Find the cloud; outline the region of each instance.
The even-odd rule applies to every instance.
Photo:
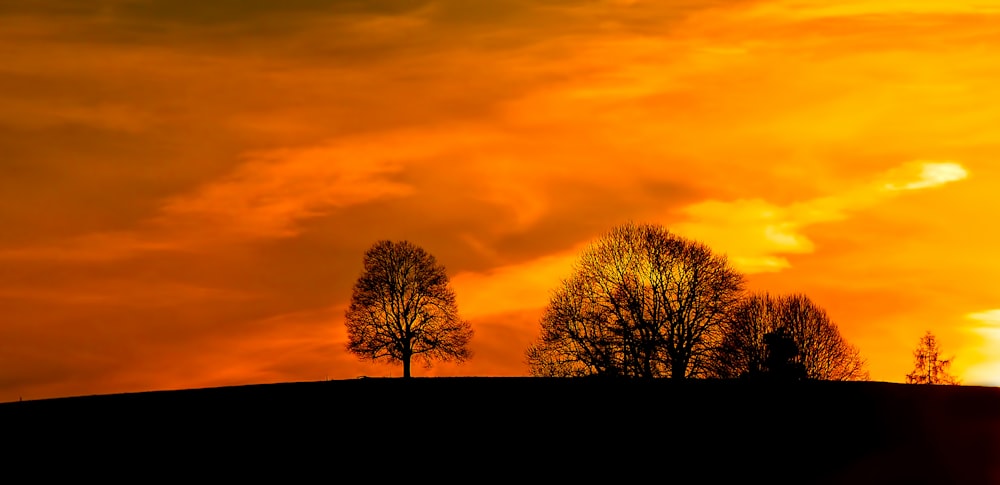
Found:
[[[455,275],[451,280],[456,292],[458,303],[463,315],[472,318],[543,308],[548,304],[552,291],[556,290],[560,281],[571,275],[572,267],[582,246],[565,252],[546,256],[521,263],[494,268],[484,272],[463,272]]]
[[[359,143],[294,149],[272,150],[250,156],[248,162],[222,180],[207,184],[193,193],[175,197],[165,203],[161,213],[153,223],[165,227],[189,227],[193,234],[211,228],[214,234],[228,234],[238,239],[277,238],[297,235],[297,223],[303,219],[318,216],[330,211],[386,197],[398,197],[410,194],[413,188],[390,179],[402,169],[401,160],[421,155],[410,146],[400,144],[400,140],[387,137],[381,140],[368,140]]]
[[[16,259],[114,260],[154,251],[198,251],[227,244],[293,237],[299,233],[301,221],[337,210],[386,198],[404,197],[412,193],[413,187],[393,179],[407,163],[438,153],[443,146],[424,142],[419,135],[405,134],[354,138],[311,147],[277,149],[247,154],[244,163],[221,178],[207,183],[190,192],[173,196],[162,202],[157,213],[132,230],[94,233],[80,236],[66,242],[0,250],[0,258]]]
[[[815,0],[782,0],[780,1],[762,2],[751,10],[755,13],[761,15],[796,18],[851,17],[884,14],[902,14],[923,15],[968,13],[973,14],[989,14],[1000,13],[1000,7],[974,0],[845,0],[834,3]]]
[[[964,375],[969,384],[1000,386],[1000,308],[985,311],[970,313],[966,317],[976,323],[966,330],[981,339],[974,348],[978,356],[973,363],[966,368]]]
[[[979,312],[969,313],[968,318],[993,326],[1000,328],[1000,309],[996,309]]]
[[[950,162],[919,161],[909,164],[898,170],[894,170],[890,177],[898,181],[888,181],[884,187],[888,190],[917,190],[935,187],[962,180],[968,177],[968,172],[961,164]]]
[[[62,287],[51,286],[42,288],[24,286],[18,288],[0,287],[0,299],[13,299],[48,305],[97,306],[131,307],[138,309],[161,308],[179,305],[199,305],[217,303],[221,301],[246,301],[261,296],[223,288],[216,288],[171,282],[143,281],[141,285],[134,280],[112,280],[92,280],[87,288],[80,288],[74,285]]]
[[[815,245],[803,232],[808,227],[816,224],[845,220],[853,212],[860,211],[878,204],[902,191],[924,190],[963,180],[968,176],[967,170],[959,163],[916,161],[895,168],[877,178],[875,182],[861,185],[833,195],[785,204],[776,204],[763,199],[743,199],[731,201],[709,200],[685,207],[681,211],[687,220],[670,227],[678,233],[705,242],[717,250],[727,253],[733,264],[746,273],[777,272],[788,268],[792,265],[783,255],[813,253],[816,249]]]

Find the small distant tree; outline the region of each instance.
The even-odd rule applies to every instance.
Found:
[[[961,384],[959,380],[947,372],[953,359],[939,359],[940,351],[935,337],[929,330],[920,340],[917,348],[914,352],[914,370],[906,376],[906,382],[910,384],[955,385]]]
[[[410,378],[411,358],[419,358],[429,368],[433,360],[462,362],[472,357],[468,345],[474,333],[469,322],[459,317],[454,292],[451,288],[445,269],[434,257],[423,249],[407,241],[378,241],[364,255],[364,270],[354,286],[350,306],[346,313],[346,324],[349,340],[346,348],[363,360],[401,362],[403,366],[403,378]]]

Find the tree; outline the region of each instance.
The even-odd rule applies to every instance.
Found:
[[[707,245],[678,236],[657,225],[628,223],[614,228],[583,251],[570,275],[553,294],[541,320],[541,335],[525,352],[532,376],[573,376],[594,375],[636,377],[670,377],[678,379],[702,375],[706,369],[707,357],[725,316],[742,291],[745,278],[730,266],[725,256],[714,254]]]
[[[914,353],[914,370],[906,376],[906,382],[910,384],[953,385],[959,385],[960,381],[955,377],[949,374],[948,370],[953,359],[943,360],[939,359],[940,352],[936,337],[928,330],[919,341],[918,346]]]
[[[803,294],[776,296],[765,293],[753,293],[745,297],[733,307],[724,326],[722,339],[713,359],[713,376],[722,378],[753,377],[774,371],[767,366],[776,358],[773,354],[775,344],[782,345],[782,337],[790,340],[795,349],[794,356],[787,355],[790,351],[784,348],[780,352],[784,360],[801,365],[807,379],[822,380],[868,380],[866,364],[858,349],[847,342],[824,310]]]
[[[454,292],[451,288],[445,269],[434,257],[423,249],[407,241],[395,242],[384,240],[376,243],[365,254],[363,272],[354,285],[351,302],[346,314],[348,337],[347,349],[363,360],[403,362],[403,378],[410,378],[411,359],[417,357],[429,368],[433,360],[464,362],[472,356],[468,346],[473,334],[470,323],[459,318]]]
[[[766,349],[763,365],[763,374],[767,377],[775,380],[792,381],[804,380],[808,377],[805,367],[800,361],[801,353],[792,335],[788,333],[786,327],[781,327],[776,330],[763,335],[763,342]]]

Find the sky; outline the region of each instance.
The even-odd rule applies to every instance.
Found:
[[[408,240],[432,253],[449,273],[461,314],[473,324],[472,359],[462,364],[414,365],[413,376],[527,376],[523,350],[538,336],[541,311],[584,247],[618,224],[653,223],[711,246],[747,275],[747,290],[805,294],[824,309],[867,360],[872,380],[903,383],[920,336],[931,330],[965,385],[1000,385],[1000,233],[994,200],[1000,188],[1000,5],[964,0],[723,0],[493,0],[489,2],[400,0],[94,0],[32,0],[0,3],[0,366],[0,401],[166,389],[400,375],[401,366],[365,363],[347,352],[344,313],[366,249],[380,239]]]

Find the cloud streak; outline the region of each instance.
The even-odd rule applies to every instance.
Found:
[[[987,385],[1000,386],[1000,308],[984,311],[974,312],[967,315],[967,319],[976,322],[965,331],[976,336],[981,340],[974,346],[967,346],[961,350],[967,356],[972,356],[974,364],[967,366],[964,374],[968,380]]]
[[[952,162],[914,162],[892,173],[890,177],[899,180],[886,182],[885,189],[890,190],[916,190],[925,189],[963,180],[969,176],[968,172],[962,165]],[[915,172],[920,171],[916,176],[907,174],[907,172]]]
[[[960,164],[952,162],[917,162],[909,163],[891,170],[876,181],[833,195],[783,205],[771,203],[761,199],[726,201],[711,200],[689,206],[681,210],[688,220],[674,225],[672,229],[683,235],[709,243],[718,250],[726,252],[737,267],[747,273],[772,272],[787,269],[792,265],[784,255],[813,253],[816,249],[815,244],[805,235],[808,226],[847,219],[851,213],[864,210],[894,196],[896,192],[931,188],[964,180],[969,174]]]

